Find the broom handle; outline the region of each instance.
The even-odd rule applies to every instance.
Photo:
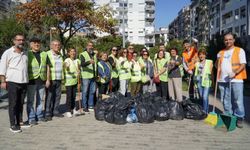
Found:
[[[216,77],[216,81],[214,94],[213,105],[213,112],[215,112],[215,104],[217,95],[218,83],[219,76],[220,68],[220,59],[218,63],[218,68]]]
[[[78,100],[79,108],[80,112],[82,112],[81,103],[80,95],[80,91],[81,87],[80,89],[81,85],[80,80],[80,75],[77,76],[78,82]]]

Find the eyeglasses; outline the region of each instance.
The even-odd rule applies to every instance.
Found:
[[[116,49],[112,49],[112,51],[119,51]]]
[[[148,54],[146,53],[144,53],[143,56],[148,56]]]
[[[17,41],[26,41],[23,39],[14,39]]]

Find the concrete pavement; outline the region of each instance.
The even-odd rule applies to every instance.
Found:
[[[250,146],[250,126],[245,121],[243,129],[237,129],[231,132],[226,132],[222,130],[217,130],[207,125],[202,121],[194,121],[185,119],[181,121],[176,121],[170,120],[162,122],[155,122],[151,124],[138,124],[140,123],[121,125],[115,125],[104,122],[96,121],[94,117],[94,112],[82,116],[71,118],[56,118],[49,122],[40,124],[27,129],[23,129],[23,132],[15,134],[9,131],[9,126],[8,111],[5,102],[0,104],[0,150],[23,150],[21,149],[30,150],[36,150],[73,149],[83,149],[88,150],[92,149],[97,150],[124,149],[143,149],[176,150],[183,149],[187,150],[191,149],[200,150],[216,149],[221,150],[232,150],[237,149],[244,150],[248,150]],[[61,103],[65,105],[65,96],[63,96]],[[249,105],[250,99],[247,99],[248,103],[246,108],[250,108]]]

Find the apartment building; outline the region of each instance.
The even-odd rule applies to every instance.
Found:
[[[155,34],[154,36],[155,28],[154,24],[155,16],[155,0],[97,0],[95,1],[96,5],[102,5],[107,4],[112,8],[113,12],[113,17],[118,20],[118,24],[115,28],[116,32],[117,32],[121,35],[123,35],[124,34],[126,42],[129,42],[133,44],[140,44],[144,45],[148,47],[151,47],[155,45]]]
[[[249,7],[249,0],[212,0],[211,5],[211,10],[210,14],[211,18],[210,23],[211,30],[210,33],[210,37],[212,38],[217,34],[222,34],[226,32],[231,32],[235,33],[238,37],[243,37],[249,35]]]

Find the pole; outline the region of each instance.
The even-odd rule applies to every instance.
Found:
[[[190,6],[190,42],[191,44],[192,34],[192,10]]]
[[[125,26],[124,21],[125,21],[124,17],[125,11],[125,7],[124,6],[125,0],[123,0],[123,9],[122,22],[123,32],[122,30],[123,40],[123,48],[125,48]]]
[[[51,27],[49,31],[50,31],[50,44],[52,41],[52,36]]]

